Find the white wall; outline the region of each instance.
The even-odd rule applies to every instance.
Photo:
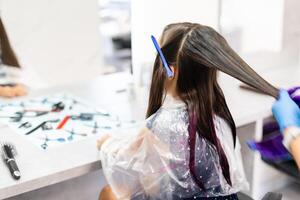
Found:
[[[97,13],[98,9],[97,0],[8,0],[1,0],[1,14],[12,44],[22,65],[27,68],[31,68],[37,71],[43,80],[51,84],[60,84],[89,78],[98,75],[101,71],[102,60],[101,57],[101,45],[98,32],[99,22]]]
[[[281,51],[282,45],[283,22],[284,8],[284,0],[242,0],[222,0],[222,7],[221,24],[224,29],[233,28],[237,28],[241,29],[242,33],[241,43],[241,50],[245,53],[251,53],[259,51],[270,51],[277,52]]]
[[[132,28],[132,56],[133,70],[136,81],[140,82],[141,67],[146,64],[153,63],[156,52],[151,41],[150,36],[153,34],[158,39],[160,36],[164,27],[168,24],[174,22],[181,22],[186,21],[204,24],[217,28],[218,22],[218,0],[153,0],[149,1],[141,0],[132,0],[132,20],[131,24]]]
[[[291,53],[295,51],[299,54],[300,40],[300,23],[299,25],[300,13],[299,11],[300,7],[300,1],[298,0],[285,0],[284,3],[284,11],[283,32],[283,48],[288,50],[290,54]]]

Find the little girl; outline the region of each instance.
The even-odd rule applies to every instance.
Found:
[[[132,130],[122,130],[122,134],[113,134],[104,136],[97,142],[101,152],[101,161],[103,170],[110,187],[105,189],[99,197],[103,199],[108,196],[112,199],[162,199],[166,200],[189,199],[238,199],[237,192],[248,187],[243,168],[240,152],[240,145],[236,135],[236,127],[220,87],[217,81],[217,69],[213,67],[207,58],[212,56],[208,53],[203,55],[204,50],[211,47],[206,45],[205,40],[213,40],[219,47],[223,45],[221,38],[212,28],[198,24],[188,23],[169,24],[163,32],[160,42],[161,49],[173,75],[172,77],[168,77],[160,57],[157,56],[154,64],[146,122],[140,131]]]

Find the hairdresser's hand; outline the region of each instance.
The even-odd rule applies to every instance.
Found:
[[[101,148],[103,144],[107,139],[111,137],[111,135],[109,134],[103,134],[97,141],[97,146],[98,150],[101,150]]]
[[[285,90],[281,90],[279,94],[279,97],[277,101],[273,104],[272,109],[273,114],[280,127],[280,131],[283,133],[286,127],[293,126],[300,127],[300,110],[298,106],[290,97],[287,91]]]

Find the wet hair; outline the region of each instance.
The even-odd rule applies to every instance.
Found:
[[[180,98],[186,104],[189,117],[189,125],[188,129],[189,135],[189,145],[190,149],[189,168],[192,176],[195,182],[200,188],[205,189],[204,185],[197,176],[195,165],[195,148],[196,134],[202,138],[204,138],[214,146],[218,155],[223,175],[229,185],[232,185],[228,161],[217,136],[214,125],[214,116],[216,115],[224,119],[231,128],[234,145],[236,141],[236,129],[234,121],[228,107],[223,93],[217,81],[217,71],[219,70],[232,76],[266,94],[276,97],[278,93],[278,89],[271,85],[261,77],[244,61],[234,52],[223,37],[212,28],[201,24],[183,22],[185,23],[177,23],[166,26],[160,39],[160,43],[162,51],[169,65],[177,67],[178,73],[178,79],[176,85],[177,92]],[[156,56],[154,64],[149,99],[147,114],[147,118],[154,113],[161,107],[164,97],[165,84],[167,77],[159,57],[160,56]]]

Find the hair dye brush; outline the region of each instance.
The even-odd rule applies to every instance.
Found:
[[[20,179],[21,175],[19,169],[15,160],[15,156],[17,155],[16,149],[14,145],[7,143],[5,143],[1,145],[1,149],[2,157],[8,168],[13,178],[17,180]]]

